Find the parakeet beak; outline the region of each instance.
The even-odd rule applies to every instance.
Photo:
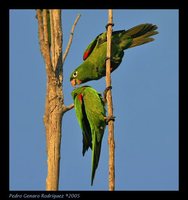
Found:
[[[72,86],[75,87],[76,85],[80,85],[82,82],[82,81],[74,79],[73,79],[70,81]]]
[[[73,79],[69,82],[71,82],[72,87],[75,87],[76,83],[76,81],[77,80]]]

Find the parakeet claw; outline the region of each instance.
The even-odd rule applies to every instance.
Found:
[[[114,23],[109,23],[105,26],[106,28],[107,29],[109,25],[115,26],[114,25]]]
[[[107,86],[103,93],[103,100],[106,105],[107,99],[106,100],[107,92],[107,91],[112,89],[112,86],[108,86],[108,88]]]
[[[112,61],[111,57],[106,57],[105,62],[109,59]]]
[[[108,122],[112,120],[113,121],[115,121],[115,116],[106,116],[108,117],[104,117],[106,122],[106,125],[108,125]]]

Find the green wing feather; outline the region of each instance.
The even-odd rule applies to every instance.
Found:
[[[83,60],[86,60],[92,52],[95,47],[97,43],[97,38],[98,40],[99,34],[87,47],[84,52],[83,56]]]
[[[134,27],[126,31],[125,30],[125,34],[129,35],[132,39],[132,43],[131,44],[128,48],[134,47],[137,46],[150,42],[154,40],[154,38],[150,38],[150,36],[152,36],[158,34],[158,31],[155,30],[158,28],[156,25],[145,23],[147,24],[141,24]]]
[[[83,99],[84,97],[85,111],[91,128],[92,138],[92,169],[91,180],[91,184],[92,186],[96,170],[98,166],[100,155],[101,149],[101,145],[104,132],[106,124],[104,118],[106,114],[106,112],[103,101],[101,96],[97,91],[90,87],[88,87],[84,90],[84,94]]]
[[[82,153],[84,157],[86,151],[87,151],[89,147],[92,148],[91,140],[92,140],[91,130],[90,127],[89,122],[86,115],[85,111],[85,107],[84,102],[81,102],[78,95],[83,95],[83,90],[84,92],[85,87],[81,87],[83,88],[78,88],[74,90],[73,89],[72,96],[74,100],[74,105],[78,122],[82,130],[83,138],[83,148]]]
[[[97,80],[101,78],[106,75],[106,70],[105,66],[106,62],[106,48],[107,42],[106,31],[96,37],[89,45],[84,53],[84,57],[86,58],[83,63],[76,68],[71,74],[70,79],[74,85],[86,82],[92,80]],[[114,31],[112,34],[112,46],[111,73],[121,64],[124,54],[124,50],[130,48],[144,44],[150,42],[154,40],[151,36],[157,34],[157,26],[152,24],[144,23],[146,24],[141,24],[127,30]],[[73,79],[75,80],[75,84],[73,83]]]
[[[92,186],[93,182],[96,170],[98,166],[100,156],[102,140],[106,124],[105,122],[105,118],[104,118],[106,114],[105,106],[101,95],[94,89],[89,86],[83,86],[73,90],[72,95],[74,102],[75,109],[78,122],[82,130],[83,136],[83,156],[85,152],[89,147],[92,149],[92,169],[91,180],[91,184]]]

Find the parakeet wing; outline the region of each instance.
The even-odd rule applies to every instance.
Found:
[[[86,109],[85,110],[90,126],[92,135],[92,169],[91,184],[93,184],[93,180],[95,175],[95,172],[98,166],[99,158],[100,158],[101,144],[105,128],[106,124],[104,118],[106,113],[103,101],[102,102],[102,98],[100,94],[96,92],[97,91],[91,88],[92,87],[87,87],[84,91],[83,95],[84,103]]]
[[[95,47],[97,43],[97,38],[98,40],[99,34],[87,47],[84,52],[83,56],[83,60],[86,60],[89,56]]]
[[[85,112],[85,108],[84,103],[82,97],[82,93],[79,94],[78,93],[74,100],[74,104],[77,118],[79,124],[82,130],[83,138],[83,149],[82,151],[83,157],[86,151],[89,147],[92,148],[91,141],[92,139],[90,126]]]

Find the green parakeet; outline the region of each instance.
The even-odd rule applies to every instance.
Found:
[[[84,62],[71,73],[70,79],[72,86],[78,85],[85,82],[93,80],[98,80],[106,75],[106,57],[107,41],[106,32],[105,32],[98,35],[89,45],[84,52],[83,57]],[[156,25],[145,23],[147,24],[141,24],[130,29],[126,30],[114,31],[112,34],[112,41],[111,64],[111,72],[113,72],[120,64],[124,55],[124,50],[133,47],[138,46],[155,40],[149,36],[159,33],[156,31],[157,27]]]
[[[100,156],[101,146],[102,140],[106,125],[105,117],[106,113],[105,106],[103,100],[101,96],[96,90],[89,86],[83,86],[73,90],[71,94],[74,101],[74,106],[76,113],[77,118],[80,128],[81,126],[83,137],[83,148],[82,152],[83,156],[88,149],[90,147],[92,151],[92,165],[91,184],[92,186],[94,180],[95,172],[98,166]]]

